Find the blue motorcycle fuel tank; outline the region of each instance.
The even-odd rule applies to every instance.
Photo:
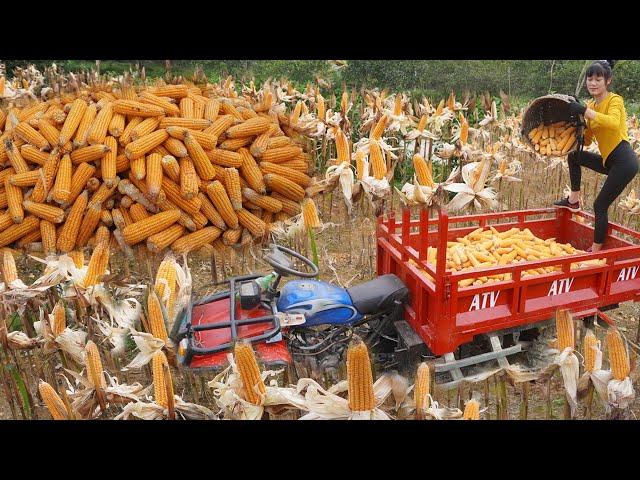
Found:
[[[330,324],[347,324],[355,322],[363,318],[353,305],[351,298],[346,290],[326,282],[315,280],[290,280],[281,290],[277,305],[278,310],[282,312],[304,314],[306,319],[304,326],[308,327],[312,326]]]

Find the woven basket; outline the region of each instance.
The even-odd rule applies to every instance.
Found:
[[[543,122],[547,124],[563,121],[574,123],[576,119],[570,115],[568,106],[570,102],[571,97],[563,94],[552,94],[537,98],[528,105],[523,116],[521,133],[522,138],[531,149],[535,150],[534,146],[530,140],[528,135],[531,130]],[[577,147],[577,141],[567,153],[574,151]]]

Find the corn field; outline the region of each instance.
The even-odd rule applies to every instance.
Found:
[[[574,320],[569,311],[559,310],[550,325],[542,328],[540,351],[546,363],[534,379],[517,371],[491,373],[450,390],[437,386],[432,358],[418,363],[409,377],[380,368],[363,339],[353,338],[337,371],[330,373],[308,361],[280,370],[267,370],[251,344],[236,342],[222,371],[195,373],[177,362],[177,347],[168,336],[181,311],[197,299],[223,290],[226,277],[269,270],[262,258],[265,245],[275,241],[315,260],[323,280],[345,288],[376,277],[376,216],[404,208],[447,208],[451,214],[547,207],[564,195],[568,182],[566,155],[574,145],[570,130],[558,125],[558,148],[549,148],[541,129],[535,132],[537,151],[520,135],[523,111],[510,107],[509,96],[467,92],[442,98],[414,98],[405,92],[389,92],[382,86],[353,90],[329,88],[319,80],[299,90],[285,79],[240,83],[230,76],[212,84],[200,69],[189,78],[151,79],[138,70],[113,79],[96,71],[60,74],[53,65],[41,72],[33,67],[19,70],[10,81],[0,69],[0,247],[2,251],[0,294],[0,419],[407,419],[428,420],[633,418],[640,407],[635,399],[639,332],[635,305],[623,305],[611,314],[618,327],[606,329]],[[467,249],[468,244],[483,243],[492,233],[478,231],[447,246],[447,268],[459,270],[575,254],[583,250],[518,231],[498,246]],[[608,219],[638,231],[640,205],[636,178],[611,208]],[[582,198],[589,211],[605,177],[584,171]],[[634,115],[628,122],[631,146],[640,155],[640,129]],[[505,279],[470,278],[473,285]],[[429,247],[428,261],[435,265],[437,248]]]

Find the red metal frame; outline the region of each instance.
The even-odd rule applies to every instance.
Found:
[[[599,308],[630,300],[639,301],[640,292],[640,246],[620,237],[625,235],[640,244],[640,233],[610,222],[603,250],[598,252],[457,272],[446,269],[446,248],[437,248],[437,267],[427,263],[427,247],[443,245],[480,227],[492,226],[499,231],[506,231],[513,227],[528,228],[539,238],[553,238],[583,250],[592,244],[594,216],[586,212],[572,213],[565,209],[548,208],[450,217],[442,207],[435,218],[429,218],[428,209],[420,209],[419,219],[411,219],[410,209],[403,209],[401,221],[397,221],[393,211],[377,218],[377,275],[394,273],[402,279],[410,290],[410,302],[405,308],[405,318],[436,356],[451,352],[480,334],[533,323],[551,318],[558,308],[567,308],[578,316],[598,313]],[[513,279],[476,286],[460,287],[458,281],[468,278],[494,275],[511,272]],[[523,270],[559,265],[563,271],[522,278]],[[606,264],[571,270],[572,262],[606,258]],[[426,270],[435,281],[428,279],[420,269]],[[472,225],[455,228],[450,227],[466,222]],[[409,264],[410,259],[418,265]]]

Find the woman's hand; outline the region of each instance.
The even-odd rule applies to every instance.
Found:
[[[568,105],[569,109],[569,113],[573,116],[581,115],[585,115],[585,112],[588,110],[586,106],[580,102],[574,99],[571,99]]]

